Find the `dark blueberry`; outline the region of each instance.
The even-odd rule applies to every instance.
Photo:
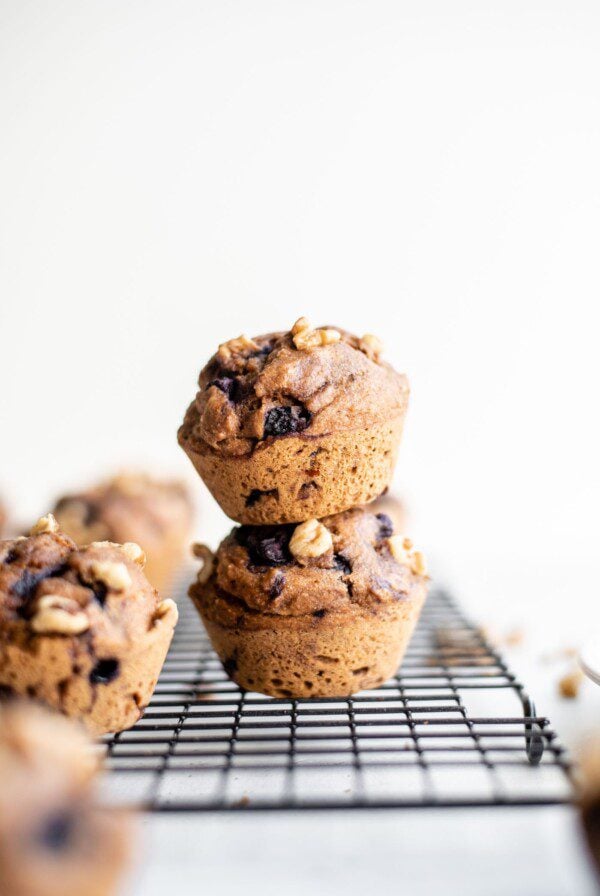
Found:
[[[11,548],[7,553],[4,558],[2,562],[5,564],[10,564],[14,562],[18,557],[18,553],[15,548]]]
[[[267,490],[253,489],[246,498],[245,503],[245,507],[251,507],[264,497],[272,496],[278,498],[278,489],[274,488],[275,489]]]
[[[230,397],[235,381],[232,377],[223,376],[213,380],[209,383],[207,388],[213,386],[217,388],[229,397]]]
[[[302,484],[299,490],[298,495],[298,500],[305,500],[309,498],[312,492],[320,487],[314,481],[310,481]]]
[[[223,662],[223,666],[224,670],[229,677],[231,677],[236,673],[238,666],[236,657],[232,656]]]
[[[343,572],[344,575],[349,575],[352,571],[352,567],[350,562],[344,555],[340,553],[336,553],[333,558],[334,562],[334,568]]]
[[[34,571],[29,569],[25,569],[18,580],[12,586],[10,590],[12,594],[25,600],[30,597],[39,583],[45,579],[62,575],[67,568],[66,564],[62,563],[53,567],[46,567],[40,570]]]
[[[207,387],[214,386],[224,393],[231,402],[236,403],[240,402],[248,395],[251,390],[251,386],[243,382],[235,376],[229,376],[225,375],[216,378],[210,382]]]
[[[294,529],[293,526],[242,526],[236,530],[235,537],[238,542],[247,549],[251,562],[258,566],[278,566],[292,561],[288,546]]]
[[[379,531],[378,538],[384,538],[389,537],[393,534],[394,528],[393,524],[390,518],[387,514],[383,513],[379,513],[375,515],[379,522]]]
[[[103,582],[99,581],[88,582],[80,576],[78,576],[79,583],[84,587],[92,590],[95,598],[101,606],[105,605],[107,594],[107,587]]]
[[[41,846],[48,851],[53,852],[62,852],[68,849],[76,832],[77,824],[77,820],[74,813],[66,810],[54,814],[45,819],[38,832],[36,839]]]
[[[17,695],[15,690],[11,686],[7,685],[0,685],[0,702],[2,702],[15,698]]]
[[[263,438],[271,436],[280,436],[303,431],[308,427],[311,419],[311,415],[306,408],[299,406],[283,406],[273,408],[266,414],[264,427]]]
[[[90,585],[88,585],[93,591],[95,599],[99,602],[101,606],[105,605],[107,594],[107,587],[104,582],[99,581],[95,581]]]
[[[312,615],[317,618],[323,618],[326,613],[326,609],[320,609],[315,611],[314,611]]]
[[[115,659],[103,659],[98,661],[90,673],[89,679],[92,684],[108,684],[119,676],[119,662]]]
[[[269,598],[272,600],[276,599],[280,595],[283,590],[285,582],[285,576],[280,573],[274,577],[273,581],[269,590]]]

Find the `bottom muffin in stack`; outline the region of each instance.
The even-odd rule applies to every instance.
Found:
[[[327,518],[289,525],[234,528],[214,555],[204,546],[197,546],[195,553],[204,562],[189,593],[200,612],[213,645],[230,677],[245,689],[279,697],[344,696],[379,685],[396,672],[412,634],[427,593],[428,579],[422,554],[414,549],[409,539],[395,534],[389,517],[357,508]]]

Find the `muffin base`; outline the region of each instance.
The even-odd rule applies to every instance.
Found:
[[[93,736],[124,730],[133,726],[142,715],[152,695],[172,638],[177,616],[176,608],[171,608],[167,615],[155,621],[153,628],[133,643],[95,643],[87,636],[35,635],[5,643],[0,640],[0,690],[5,689],[9,693],[39,700],[68,716],[80,719]],[[118,664],[116,677],[104,683],[90,681],[92,672],[100,660],[115,660]]]
[[[409,597],[370,611],[356,606],[351,612],[327,613],[323,616],[287,617],[256,613],[251,614],[251,624],[238,627],[228,627],[210,618],[210,607],[202,601],[197,604],[212,644],[228,675],[243,689],[281,698],[344,697],[363,690],[377,687],[395,673],[405,653],[426,597],[427,586],[424,580]]]
[[[364,429],[312,437],[305,434],[279,437],[261,443],[251,455],[225,456],[207,447],[198,451],[180,437],[181,443],[197,471],[225,513],[231,518],[241,523],[258,525],[300,522],[310,518],[320,518],[372,501],[387,488],[392,477],[405,418],[401,415],[384,423]]]

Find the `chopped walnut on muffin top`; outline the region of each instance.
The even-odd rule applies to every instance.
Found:
[[[154,588],[149,584],[142,571],[145,560],[144,552],[135,543],[94,542],[81,548],[61,532],[51,513],[35,523],[30,536],[0,542],[0,629],[28,630],[31,635],[79,636],[93,630],[94,636],[119,640],[133,638],[152,627],[160,617],[162,604],[173,605],[172,601],[160,601]]]
[[[195,553],[204,562],[192,590],[196,592],[206,587],[214,588],[216,600],[232,600],[249,611],[292,616],[342,610],[350,605],[371,606],[409,596],[415,583],[427,574],[423,554],[415,550],[408,539],[393,535],[393,524],[385,514],[374,515],[362,509],[354,509],[320,520],[309,520],[298,525],[262,526],[242,526],[234,529],[222,543],[214,556],[203,546],[197,546]]]
[[[408,398],[408,385],[406,377],[381,360],[382,345],[376,336],[368,334],[360,338],[340,329],[330,327],[312,328],[306,318],[299,318],[290,331],[268,334],[251,339],[242,336],[223,344],[200,373],[199,391],[189,408],[179,434],[181,445],[206,445],[225,455],[241,455],[249,453],[262,440],[304,433],[313,436],[339,431],[363,428],[404,412]]]

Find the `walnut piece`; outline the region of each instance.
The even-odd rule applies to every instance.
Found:
[[[568,699],[575,699],[578,695],[584,676],[580,669],[576,669],[564,675],[558,682],[559,691],[561,696]]]
[[[302,331],[311,330],[310,323],[306,317],[300,317],[294,324],[291,329],[291,334],[294,336],[302,332]]]
[[[131,542],[126,542],[119,546],[122,552],[127,556],[129,560],[137,564],[142,568],[144,568],[147,559],[144,551],[137,543]]]
[[[39,634],[75,635],[83,633],[89,628],[90,622],[86,614],[82,612],[80,606],[76,601],[56,595],[49,595],[38,599],[36,606],[36,611],[30,622],[32,630]]]
[[[203,563],[197,574],[197,583],[204,584],[209,580],[214,568],[214,556],[212,551],[204,544],[196,543],[192,545],[192,552],[194,557]]]
[[[333,547],[333,541],[330,531],[316,519],[310,519],[296,526],[289,543],[289,550],[296,559],[307,559],[320,557]]]
[[[257,343],[242,333],[242,335],[230,340],[220,345],[217,354],[221,360],[228,361],[234,355],[242,354],[247,351],[259,351],[260,349]]]
[[[125,564],[120,562],[93,560],[90,564],[89,570],[94,580],[101,582],[109,588],[115,591],[122,591],[131,585],[131,578],[128,570]]]
[[[369,357],[372,361],[378,361],[383,351],[383,344],[377,336],[370,334],[365,334],[359,341],[359,349]]]
[[[426,561],[422,552],[415,549],[410,538],[399,535],[392,535],[387,540],[387,544],[391,554],[396,561],[408,566],[414,574],[422,576],[427,575]]]
[[[55,518],[51,512],[46,515],[41,517],[31,529],[30,532],[30,536],[47,533],[55,533],[59,531],[59,526]]]
[[[323,328],[314,330],[303,328],[293,336],[293,340],[295,347],[299,350],[307,350],[312,348],[334,344],[340,341],[341,335],[338,331],[332,328]],[[297,327],[298,321],[294,326]]]
[[[162,619],[173,612],[175,613],[174,622],[176,622],[178,618],[178,609],[176,603],[170,598],[166,598],[159,603],[154,614],[154,620],[157,621]]]
[[[109,541],[95,541],[86,546],[93,548],[97,548],[110,547],[119,549],[125,554],[130,561],[136,563],[142,568],[146,565],[146,555],[142,548],[137,544],[133,542],[129,542],[121,543]]]

